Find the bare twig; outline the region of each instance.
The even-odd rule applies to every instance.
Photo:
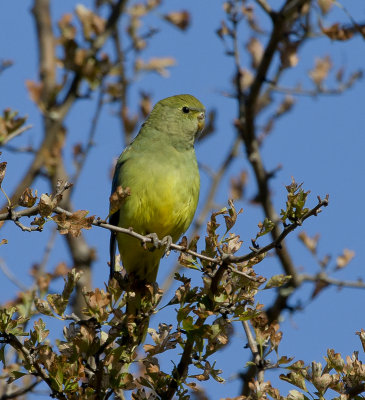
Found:
[[[271,7],[270,6],[267,2],[266,0],[256,0],[256,3],[260,5],[259,6],[268,14],[271,15],[272,11]]]
[[[80,155],[80,159],[77,164],[76,171],[71,181],[73,182],[74,187],[75,187],[86,161],[87,157],[89,154],[91,149],[94,144],[94,139],[96,132],[97,125],[99,120],[104,102],[103,103],[104,88],[102,84],[99,89],[99,94],[97,103],[93,118],[92,117],[91,125],[86,145],[82,151]]]
[[[254,338],[248,321],[242,321],[242,324],[244,328],[247,337],[248,343],[248,345],[251,351],[254,362],[259,371],[258,374],[258,380],[259,382],[263,382],[264,378],[264,369],[259,367],[262,362],[262,360],[255,338]]]
[[[1,270],[7,278],[17,286],[21,291],[26,292],[28,289],[12,272],[8,267],[5,261],[1,257],[0,259],[0,268]]]
[[[362,289],[365,288],[365,282],[361,281],[362,280],[354,281],[349,281],[331,278],[321,271],[319,274],[314,275],[304,274],[300,274],[298,278],[300,282],[321,282],[326,283],[333,286],[337,286],[341,288],[346,288],[344,287],[351,288],[358,288]]]
[[[28,125],[21,127],[13,132],[9,135],[4,138],[0,144],[2,146],[6,145],[9,141],[13,139],[17,136],[30,129],[34,126],[31,125]]]

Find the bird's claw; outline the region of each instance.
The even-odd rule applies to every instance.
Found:
[[[153,247],[148,250],[152,251],[157,248],[158,249],[164,247],[165,249],[165,253],[164,255],[168,256],[171,252],[170,248],[172,243],[172,237],[168,235],[164,237],[160,241],[156,233],[151,233],[146,235],[146,237],[151,238]]]
[[[165,248],[165,253],[163,254],[167,257],[168,257],[171,251],[172,237],[168,235],[161,239],[162,244]]]
[[[160,242],[158,237],[156,233],[151,233],[146,235],[147,238],[151,238],[152,244],[153,247],[149,248],[150,251],[152,251],[156,248],[159,248],[160,246]],[[144,243],[144,244],[146,248],[146,243]]]

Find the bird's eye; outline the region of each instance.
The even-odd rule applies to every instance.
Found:
[[[189,107],[185,106],[182,108],[183,113],[189,113],[190,111]]]

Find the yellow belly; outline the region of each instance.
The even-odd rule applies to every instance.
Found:
[[[188,177],[183,174],[175,174],[171,172],[165,174],[163,178],[155,173],[152,177],[140,176],[135,180],[130,181],[131,196],[127,198],[120,211],[119,226],[127,228],[132,227],[135,231],[144,235],[155,232],[160,239],[166,236],[171,236],[174,243],[187,230],[194,216],[199,194],[199,175],[195,174]],[[123,264],[128,273],[134,273],[138,278],[151,282],[155,281],[160,260],[164,253],[164,249],[144,249],[140,241],[127,235],[120,234],[116,237]]]

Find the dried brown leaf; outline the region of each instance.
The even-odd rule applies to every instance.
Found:
[[[94,216],[86,217],[89,211],[83,210],[78,210],[73,213],[69,216],[64,213],[56,215],[52,219],[56,222],[58,226],[58,230],[59,230],[61,234],[69,234],[74,237],[78,237],[81,233],[81,229],[85,229],[87,230],[91,229],[92,223],[94,219]]]
[[[38,197],[37,196],[37,192],[36,190],[33,196],[32,189],[30,188],[26,188],[20,197],[18,202],[20,206],[26,207],[30,208],[31,207],[34,205]]]
[[[321,26],[321,31],[328,37],[332,40],[341,41],[346,41],[350,39],[354,36],[354,31],[351,27],[350,29],[346,28],[340,24],[336,23],[327,28]]]
[[[105,23],[106,23],[105,19],[94,13],[83,5],[79,3],[76,7],[75,12],[79,19],[81,23],[83,28],[83,32],[85,39],[90,40],[93,35],[99,35],[104,32],[105,28]]]
[[[220,28],[216,30],[217,35],[222,39],[224,39],[225,36],[231,34],[231,30],[228,27],[224,20],[221,22],[221,26]]]
[[[328,13],[332,7],[334,3],[334,0],[317,0],[319,6],[322,14],[324,15]]]
[[[248,69],[244,68],[240,70],[240,84],[243,90],[247,90],[251,85],[253,83],[254,77],[253,75]]]
[[[317,251],[317,247],[320,235],[318,234],[317,233],[314,237],[310,237],[305,233],[307,232],[301,231],[298,236],[299,238],[310,252],[314,255],[316,255]]]
[[[39,212],[41,216],[46,218],[47,217],[51,214],[55,207],[57,207],[58,203],[57,199],[52,197],[47,194],[42,194],[38,206],[39,204]]]
[[[28,90],[29,95],[32,101],[40,107],[41,107],[42,103],[41,98],[43,90],[43,83],[41,82],[37,82],[30,80],[26,80],[26,86]]]
[[[350,262],[355,256],[355,252],[353,250],[345,249],[343,250],[343,254],[337,257],[336,264],[336,269],[341,269],[347,266]]]
[[[190,14],[189,12],[185,10],[181,10],[181,11],[172,12],[164,15],[163,18],[178,28],[182,30],[186,30],[189,27],[190,23]]]
[[[135,72],[150,72],[152,71],[157,73],[163,77],[167,78],[170,74],[167,68],[169,68],[176,65],[176,60],[171,57],[163,57],[161,58],[153,57],[146,62],[141,59],[137,59],[135,65]]]
[[[7,162],[1,162],[0,165],[0,188],[5,177]]]
[[[280,57],[281,63],[284,68],[294,67],[298,64],[299,60],[298,54],[297,52],[298,46],[298,42],[286,42],[284,46],[280,49]]]
[[[72,23],[73,16],[71,13],[67,13],[62,16],[58,23],[58,26],[61,32],[62,39],[66,41],[71,41],[75,39],[76,35],[77,32],[75,27]]]
[[[148,116],[152,109],[152,104],[150,95],[146,93],[142,92],[141,91],[140,110],[141,112],[144,118],[145,118]]]
[[[315,62],[315,67],[311,70],[309,71],[309,75],[313,81],[318,87],[322,86],[323,81],[327,78],[328,74],[332,67],[332,62],[330,57],[328,56],[327,56],[323,58],[317,58]]]
[[[291,110],[295,103],[294,97],[289,95],[286,95],[284,99],[279,105],[276,111],[275,116],[276,118],[279,117],[288,112]]]
[[[130,188],[128,187],[124,189],[120,186],[118,186],[114,192],[112,194],[109,199],[110,204],[110,208],[109,215],[111,215],[118,211],[122,205],[125,201],[127,197],[131,195]]]
[[[251,65],[253,69],[259,68],[258,67],[261,61],[264,51],[263,45],[261,43],[256,37],[252,37],[247,44],[246,47],[251,56]]]
[[[233,198],[231,199],[236,200],[242,199],[244,192],[245,187],[247,183],[248,178],[248,174],[247,171],[241,171],[239,175],[235,177],[232,177],[230,181],[230,193],[229,198]]]

